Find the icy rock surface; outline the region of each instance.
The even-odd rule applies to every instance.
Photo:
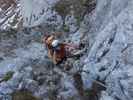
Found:
[[[101,100],[132,100],[133,89],[131,88],[133,83],[133,73],[132,75],[133,70],[132,59],[133,59],[132,52],[132,48],[133,38],[132,40],[133,34],[133,1],[131,0],[126,1],[124,0],[123,1],[119,0],[98,0],[96,10],[94,14],[95,18],[94,17],[95,24],[93,24],[95,28],[96,28],[94,32],[96,35],[95,41],[91,49],[88,54],[88,56],[84,62],[84,66],[83,70],[90,72],[90,74],[82,72],[82,76],[84,81],[85,87],[90,87],[86,83],[88,80],[89,82],[93,79],[95,79],[99,77],[100,80],[105,81],[107,87],[106,92],[111,98],[107,96],[106,95],[101,98]],[[92,78],[87,78],[87,76]]]
[[[21,8],[22,9],[21,12],[22,15],[24,20],[23,26],[26,27],[35,27],[39,25],[40,25],[46,28],[47,26],[47,31],[52,31],[50,30],[55,31],[55,30],[59,31],[64,30],[66,32],[72,32],[74,33],[79,27],[78,23],[81,23],[79,22],[80,20],[77,22],[77,20],[72,12],[74,11],[72,10],[70,10],[66,12],[63,11],[66,9],[71,7],[68,7],[72,5],[68,5],[64,3],[68,3],[68,4],[72,1],[70,0],[63,0],[66,2],[64,2],[61,0],[38,0],[40,1],[36,0],[20,0]],[[61,3],[59,6],[58,4],[61,2]]]
[[[32,43],[27,46],[27,49],[22,48],[16,49],[12,52],[14,52],[16,56],[15,58],[6,58],[1,62],[0,63],[0,68],[3,70],[0,70],[0,75],[2,75],[8,73],[10,71],[14,72],[13,77],[12,75],[11,79],[7,80],[7,82],[5,81],[1,81],[0,86],[0,96],[1,100],[5,100],[6,97],[11,95],[8,94],[11,94],[13,91],[18,90],[24,89],[24,88],[29,90],[30,91],[34,93],[37,89],[38,88],[38,84],[33,80],[33,71],[32,66],[31,68],[33,61],[34,63],[34,60],[40,59],[40,60],[45,58],[46,52],[45,53],[44,48],[41,44],[37,43]],[[1,77],[2,78],[5,76]]]
[[[5,40],[1,41],[1,48],[0,46],[1,53],[0,55],[1,59],[0,64],[0,68],[3,70],[0,70],[0,99],[3,100],[11,100],[8,98],[11,98],[11,94],[15,91],[17,91],[25,89],[28,91],[32,92],[33,95],[37,97],[41,98],[45,100],[50,100],[50,98],[54,99],[57,98],[59,99],[64,98],[64,100],[68,100],[70,98],[78,98],[78,94],[77,89],[73,86],[74,81],[73,80],[72,73],[74,73],[78,70],[76,68],[71,69],[70,75],[64,72],[64,70],[55,65],[51,62],[47,56],[47,52],[45,47],[44,44],[35,41],[29,42],[25,42],[29,39],[35,39],[34,34],[30,34],[26,35],[27,34],[19,32],[21,33],[16,33],[20,36],[16,38],[18,39],[7,41]],[[9,79],[4,80],[7,73],[8,73],[12,71],[14,75],[6,77]],[[13,40],[14,42],[18,41],[18,43],[12,44]],[[19,45],[14,47],[11,45],[16,45],[16,44]],[[79,67],[77,62],[75,62],[75,68],[76,64]],[[5,54],[9,51],[11,51],[7,55]],[[20,37],[22,39],[19,41]],[[10,50],[5,50],[8,48]]]
[[[43,23],[48,23],[49,21],[49,24],[53,24],[59,27],[60,23],[61,25],[61,20],[60,16],[55,13],[55,12],[51,10],[51,6],[56,3],[56,0],[49,0],[51,1],[43,0],[20,0],[22,11],[21,10],[22,14],[22,15],[24,19],[24,23],[22,24],[26,27],[31,27],[39,25]]]
[[[21,23],[22,19],[20,12],[20,7],[19,0],[1,0],[0,3],[0,30],[8,30],[12,28],[12,29],[16,29],[19,28]]]
[[[48,58],[46,50],[42,44],[34,41],[35,37],[39,35],[33,32],[34,37],[28,34],[18,33],[17,40],[11,40],[11,38],[6,40],[1,40],[0,45],[0,68],[3,70],[0,70],[0,100],[10,100],[11,98],[10,94],[17,90],[26,89],[31,92],[36,96],[44,99],[45,100],[49,100],[50,97],[53,100],[56,98],[66,100],[72,99],[76,100],[80,99],[77,89],[74,86],[73,74],[81,68],[82,73],[82,77],[84,89],[91,89],[93,84],[94,80],[98,79],[103,82],[105,82],[106,90],[102,91],[99,100],[132,100],[133,96],[133,87],[132,89],[133,81],[133,46],[133,0],[97,0],[97,5],[95,10],[89,14],[85,15],[85,17],[77,32],[76,22],[73,16],[67,15],[65,19],[65,24],[69,27],[71,32],[75,32],[75,34],[71,34],[68,38],[68,42],[70,40],[75,43],[80,43],[80,39],[85,41],[88,52],[78,60],[70,59],[73,67],[67,72],[64,71],[63,68],[59,68],[59,66],[54,66]],[[20,0],[22,11],[22,15],[24,19],[24,27],[32,27],[37,26],[42,24],[47,28],[52,25],[57,30],[61,28],[63,23],[63,20],[59,14],[51,9],[55,3],[59,0]],[[13,72],[13,75],[7,77],[6,74],[9,72]],[[3,30],[3,26],[9,26],[7,25],[1,24]],[[13,11],[10,9],[8,14]],[[16,48],[11,50],[10,47]],[[17,46],[13,41],[17,42]],[[0,13],[3,11],[0,9]],[[86,34],[80,34],[84,32]],[[5,56],[5,50],[7,54]]]

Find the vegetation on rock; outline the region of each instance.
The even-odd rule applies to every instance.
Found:
[[[17,91],[12,94],[12,100],[40,100],[40,99],[32,95],[33,94],[29,92],[24,90],[25,91]]]
[[[2,80],[3,81],[7,81],[11,79],[14,73],[13,71],[10,71],[6,73]]]

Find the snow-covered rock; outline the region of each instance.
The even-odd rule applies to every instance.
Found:
[[[113,98],[108,95],[105,91],[102,91],[100,100],[113,100]]]
[[[19,0],[9,0],[11,1],[5,0],[1,0],[0,3],[0,31],[3,30],[17,29],[20,28],[22,19],[20,12],[20,7]]]
[[[4,81],[0,83],[0,87],[1,91],[0,89],[1,94],[3,94],[2,100],[4,100],[4,97],[10,94],[15,90],[27,89],[32,92],[35,93],[38,87],[38,86],[37,82],[33,80],[33,72],[32,67],[31,67],[34,60],[38,59],[42,60],[40,59],[45,59],[46,52],[44,50],[44,46],[40,45],[42,44],[37,43],[33,43],[28,46],[27,45],[27,49],[22,49],[22,48],[14,50],[16,57],[16,58],[11,59],[11,58],[7,60],[8,59],[3,60],[0,64],[0,68],[4,70],[2,70],[1,69],[0,74],[4,74],[9,72],[10,71],[14,72],[13,76],[6,82],[4,82]]]
[[[42,26],[48,31],[56,31],[54,30],[60,31],[64,30],[62,31],[73,33],[77,31],[80,25],[81,20],[84,15],[83,14],[85,11],[85,7],[81,4],[85,1],[79,1],[77,2],[76,0],[70,1],[72,0],[63,0],[65,1],[59,0],[39,0],[41,1],[35,0],[20,0],[21,8],[22,8],[21,13],[23,17],[23,26],[25,27],[29,27],[29,28],[38,26]],[[76,8],[77,6],[81,7],[77,9]]]
[[[94,80],[99,80],[105,83],[106,90],[101,92],[99,98],[101,100],[132,100],[133,96],[133,87],[132,89],[133,81],[133,51],[133,38],[133,0],[97,0],[96,9],[92,12],[83,16],[84,18],[81,24],[77,20],[74,15],[73,11],[69,11],[73,13],[66,14],[65,19],[63,19],[59,12],[55,10],[54,5],[58,4],[59,0],[21,0],[15,8],[10,6],[6,10],[7,20],[4,14],[4,10],[0,7],[0,28],[4,29],[8,29],[10,25],[9,23],[13,23],[15,18],[20,15],[19,11],[21,6],[21,15],[22,13],[24,24],[23,22],[24,27],[32,28],[36,26],[42,25],[45,31],[62,30],[64,26],[66,31],[75,32],[75,33],[70,35],[67,40],[78,44],[85,39],[86,46],[88,51],[79,59],[70,59],[71,66],[73,66],[69,71],[65,71],[61,66],[56,66],[52,64],[50,60],[46,57],[47,53],[46,50],[42,44],[36,42],[34,39],[39,39],[42,35],[40,32],[38,33],[32,31],[31,33],[25,31],[23,32],[17,33],[15,43],[11,43],[12,39],[0,41],[1,46],[0,50],[0,68],[3,70],[0,70],[0,99],[5,100],[10,100],[11,96],[8,94],[10,94],[17,90],[26,89],[33,93],[35,96],[40,97],[45,100],[49,100],[49,96],[60,98],[63,98],[63,100],[73,99],[80,100],[80,97],[76,88],[74,85],[73,74],[79,71],[83,71],[82,74],[83,86],[83,90],[92,89]],[[5,81],[2,80],[7,72],[13,72],[12,77]],[[5,57],[5,51],[12,55],[11,56],[7,55]],[[19,17],[17,22],[21,22],[21,17]],[[15,27],[19,24],[16,24],[11,26]],[[14,49],[10,48],[15,45]]]
[[[24,19],[24,24],[23,22],[24,27],[32,27],[42,24],[47,24],[54,25],[59,27],[62,22],[60,17],[61,16],[57,15],[54,11],[53,12],[51,7],[59,0],[49,0],[51,1],[45,0],[39,0],[41,1],[35,0],[20,0],[22,11],[21,10],[22,14],[22,15]]]
[[[117,99],[124,100],[132,100],[132,88],[129,89],[129,88],[133,82],[131,82],[132,78],[132,70],[133,72],[132,63],[132,44],[133,42],[132,37],[133,27],[132,29],[133,19],[133,1],[131,0],[125,1],[117,0],[99,0],[98,2],[97,0],[97,5],[96,10],[94,14],[95,24],[93,24],[96,29],[94,32],[96,35],[95,41],[92,46],[91,50],[88,52],[88,56],[84,62],[85,64],[83,69],[89,72],[89,74],[84,72],[85,76],[83,76],[83,79],[85,79],[84,84],[88,80],[89,82],[90,78],[84,77],[86,76],[91,77],[92,76],[94,80],[99,76],[100,80],[105,81],[107,87],[106,91],[109,96],[111,96],[111,100],[119,100]],[[108,96],[104,96],[100,99],[104,99],[103,100]]]

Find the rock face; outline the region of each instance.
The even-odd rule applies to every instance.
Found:
[[[10,34],[2,32],[0,34],[0,70],[0,91],[0,100],[12,100],[12,94],[21,94],[22,91],[27,91],[30,96],[34,95],[38,98],[45,100],[132,100],[133,96],[133,91],[132,87],[133,83],[133,58],[133,38],[133,0],[96,0],[52,0],[21,0],[16,1],[12,0],[9,2],[8,0],[1,0],[0,4],[3,5],[2,1],[6,2],[8,4],[6,6],[2,6],[0,13],[1,13],[0,18],[7,18],[2,14],[5,14],[1,11],[9,11],[9,16],[11,11],[15,10],[14,14],[18,14],[21,6],[21,12],[23,19],[23,26],[29,29],[22,30],[18,32],[14,31],[9,31],[9,33],[13,32],[17,34]],[[42,33],[32,30],[37,27],[42,27],[42,32],[60,31],[67,32],[72,34],[67,35],[66,41],[70,41],[78,44],[81,42],[85,43],[85,50],[83,54],[78,57],[68,59],[66,64],[62,64],[59,66],[54,65],[48,58],[46,49],[40,41]],[[0,26],[3,30],[7,29],[8,24],[4,24],[10,20],[5,20]],[[16,5],[14,10],[11,5],[12,3]],[[11,6],[11,10],[7,10]]]
[[[19,25],[23,23],[21,23],[22,19],[20,12],[20,7],[19,0],[1,0],[0,3],[0,31],[3,30],[16,29],[21,26]]]
[[[40,0],[38,3],[38,0],[20,0],[20,2],[22,10],[22,14],[24,21],[23,26],[26,27],[35,27],[39,25],[40,25],[46,28],[48,32],[49,31],[63,31],[67,32],[72,33],[76,32],[79,28],[82,21],[85,15],[85,14],[89,12],[88,10],[90,10],[91,11],[95,6],[95,3],[96,2],[93,2],[89,5],[92,5],[91,10],[90,9],[88,9],[89,3],[87,2],[89,1],[96,1],[94,0],[59,0]],[[84,5],[86,4],[87,6]]]
[[[105,81],[106,86],[107,86],[106,92],[112,99],[110,100],[132,100],[132,96],[133,92],[132,91],[131,84],[133,84],[132,77],[133,76],[132,71],[133,71],[132,64],[132,45],[133,41],[132,38],[133,26],[132,28],[133,20],[133,1],[131,0],[125,1],[117,0],[98,0],[95,15],[95,24],[93,24],[96,29],[94,32],[96,35],[95,41],[91,49],[88,54],[88,56],[85,61],[84,70],[90,72],[90,74],[85,73],[81,73],[84,81],[85,86],[89,85],[85,82],[90,82],[90,79],[87,79],[87,77],[92,77],[93,81],[94,80],[98,77],[100,80]],[[103,100],[107,97],[106,95],[105,98],[102,96]]]
[[[3,98],[7,98],[6,97],[9,92],[10,94],[14,91],[16,90],[27,89],[32,91],[30,92],[33,92],[37,90],[37,86],[38,86],[36,82],[34,82],[33,77],[33,73],[32,73],[33,71],[31,65],[32,67],[31,63],[32,64],[34,60],[41,59],[43,58],[45,54],[43,46],[40,45],[42,44],[33,43],[27,47],[27,50],[25,50],[22,48],[17,49],[12,52],[15,52],[16,57],[14,58],[8,58],[4,57],[6,58],[0,63],[1,70],[2,69],[0,73],[1,75],[10,71],[14,72],[14,73],[11,79],[9,79],[5,81],[1,81],[0,91],[1,95],[0,97],[2,100],[6,100]],[[40,54],[39,53],[38,51],[40,51]],[[21,55],[20,53],[21,51]],[[39,49],[40,47],[40,50]]]
[[[20,1],[21,5],[22,11],[21,10],[24,21],[24,24],[23,22],[24,27],[34,27],[38,25],[45,24],[45,28],[47,24],[49,28],[49,26],[50,26],[54,28],[56,25],[59,29],[61,25],[61,17],[57,14],[55,13],[57,12],[52,11],[52,7],[54,3],[55,4],[57,0],[48,1],[46,0],[40,0],[38,3],[38,0],[22,0]]]

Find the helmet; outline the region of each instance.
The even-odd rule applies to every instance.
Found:
[[[59,44],[59,40],[53,40],[52,45],[52,47],[57,47]]]
[[[52,35],[46,35],[45,37],[44,35],[43,42],[47,45],[51,45],[53,40],[54,40],[54,36]]]
[[[45,43],[46,41],[50,36],[51,35],[47,35],[43,37],[42,41]]]

